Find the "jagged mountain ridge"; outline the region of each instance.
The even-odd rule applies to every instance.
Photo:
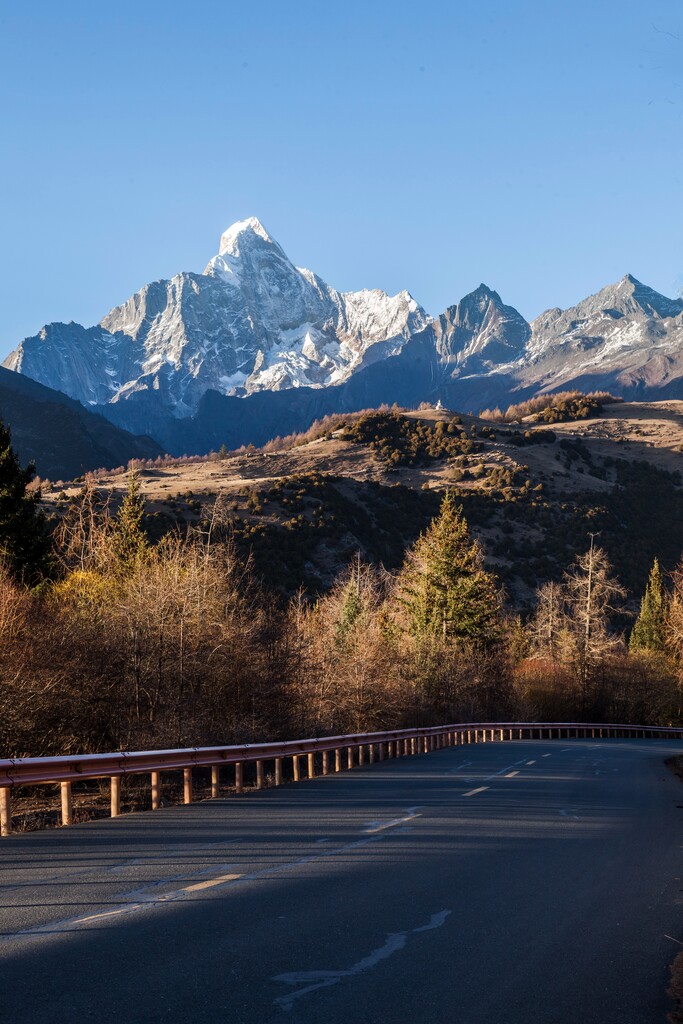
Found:
[[[224,443],[232,446],[306,428],[316,416],[395,402],[408,406],[440,399],[445,405],[466,411],[507,404],[535,393],[572,387],[607,388],[628,398],[683,397],[683,300],[667,298],[628,275],[567,310],[548,309],[531,323],[484,283],[432,321],[407,291],[391,297],[382,292],[339,293],[310,271],[295,267],[255,217],[232,226],[221,237],[219,250],[201,274],[184,273],[146,286],[112,311],[94,328],[53,323],[22,343],[4,365],[66,392],[132,432],[152,435],[171,452],[203,452]]]
[[[308,386],[317,387],[343,382],[364,360],[374,345],[381,342],[383,355],[395,354],[409,336],[428,322],[428,316],[406,291],[392,297],[378,290],[341,294],[308,270],[296,268],[255,217],[233,224],[221,237],[219,252],[201,274],[185,272],[144,286],[125,303],[111,310],[97,327],[87,329],[75,324],[50,324],[35,337],[25,339],[3,364],[46,384],[59,387],[84,404],[101,405],[120,402],[142,392],[154,391],[157,403],[174,416],[190,416],[207,390],[241,396],[258,390]]]

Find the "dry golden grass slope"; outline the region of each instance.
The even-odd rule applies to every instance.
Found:
[[[169,500],[189,493],[202,502],[224,492],[228,497],[250,489],[268,486],[287,477],[315,472],[355,480],[442,490],[454,484],[453,459],[445,459],[419,466],[387,467],[370,447],[333,436],[314,440],[284,452],[266,453],[259,450],[230,454],[225,458],[186,464],[181,461],[159,466],[149,465],[141,471],[141,490],[151,509],[163,509]],[[596,461],[612,458],[646,462],[670,472],[683,469],[683,401],[668,401],[652,403],[619,403],[606,406],[600,418],[551,425],[558,440],[583,441]],[[527,467],[532,481],[544,479],[550,492],[561,496],[588,489],[604,490],[612,486],[611,473],[606,480],[585,473],[576,461],[567,466],[558,463],[558,444],[512,446],[505,433],[544,429],[534,423],[524,423],[510,426],[486,423],[472,416],[458,414],[469,434],[474,425],[481,451],[462,457],[465,465],[502,466],[518,470]],[[120,495],[127,488],[128,473],[94,473],[90,479],[99,487]],[[450,421],[455,414],[445,410],[405,413],[408,418],[431,423]],[[81,482],[44,491],[45,506],[59,507],[58,494],[77,495]],[[486,488],[486,476],[458,481],[458,487],[466,491]],[[480,436],[481,428],[494,430],[495,440]]]
[[[273,453],[255,449],[196,461],[170,460],[141,466],[140,481],[152,534],[157,536],[181,523],[198,523],[204,509],[220,495],[241,551],[252,553],[258,574],[269,584],[291,595],[302,585],[312,593],[328,586],[355,554],[393,570],[438,509],[439,496],[446,488],[456,488],[472,530],[483,541],[489,565],[497,572],[515,604],[530,605],[536,588],[547,579],[558,578],[578,554],[588,548],[590,533],[597,533],[634,603],[640,598],[654,557],[671,570],[683,552],[683,490],[679,472],[683,464],[683,402],[607,404],[598,418],[548,425],[532,423],[498,424],[438,409],[402,414],[407,422],[391,413],[363,434],[358,419],[297,446]],[[47,512],[58,517],[80,491],[83,481],[44,491]],[[127,472],[92,474],[92,481],[101,493],[109,492],[115,506],[128,486]],[[422,446],[412,465],[401,447],[406,432]],[[434,458],[435,437],[447,440]],[[389,437],[386,446],[374,440]]]

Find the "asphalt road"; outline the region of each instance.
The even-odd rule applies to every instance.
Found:
[[[668,966],[683,946],[682,894],[683,783],[666,771],[663,758],[683,751],[680,743],[575,740],[485,744],[405,758],[259,793],[3,839],[0,845],[0,1018],[3,1024],[377,1024],[655,1024],[666,1019]]]

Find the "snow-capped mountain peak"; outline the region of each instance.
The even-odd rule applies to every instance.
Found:
[[[264,389],[276,390],[302,386],[320,387],[343,382],[363,364],[370,348],[380,345],[383,356],[397,353],[411,334],[425,326],[430,319],[406,291],[392,297],[379,290],[340,294],[310,271],[296,268],[256,217],[234,223],[221,235],[219,249],[201,274],[185,273],[149,284],[104,317],[99,326],[88,331],[78,325],[47,325],[37,337],[26,339],[5,363],[43,383],[49,383],[86,404],[104,404],[128,399],[141,392],[157,392],[157,400],[175,416],[192,415],[205,391],[242,395]]]
[[[273,244],[273,240],[257,217],[250,217],[234,223],[221,235],[219,250],[220,255],[240,256],[240,243],[253,244],[254,237],[268,244]]]
[[[436,329],[438,338],[437,347],[444,361],[467,372],[487,370],[499,364],[508,364],[521,357],[531,332],[528,323],[517,310],[504,304],[499,294],[483,283],[476,289],[467,295],[456,305],[449,308],[438,320]]]

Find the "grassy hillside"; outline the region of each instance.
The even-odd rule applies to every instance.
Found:
[[[597,533],[632,596],[641,593],[654,556],[671,569],[683,551],[683,494],[680,471],[683,442],[683,402],[610,404],[590,411],[593,417],[555,422],[552,412],[521,422],[499,423],[438,409],[407,413],[389,410],[333,417],[304,434],[265,447],[194,460],[167,460],[142,466],[142,488],[148,505],[150,529],[161,533],[177,522],[196,521],[217,496],[243,550],[251,550],[259,575],[288,594],[303,584],[311,593],[325,588],[358,549],[367,559],[393,569],[400,564],[404,550],[430,521],[446,488],[455,489],[474,530],[486,547],[487,557],[517,604],[525,605],[540,582],[559,577],[576,553],[587,548],[590,533]],[[56,515],[78,489],[77,485],[45,494],[48,507]],[[100,474],[97,485],[120,495],[126,484],[124,475]]]

